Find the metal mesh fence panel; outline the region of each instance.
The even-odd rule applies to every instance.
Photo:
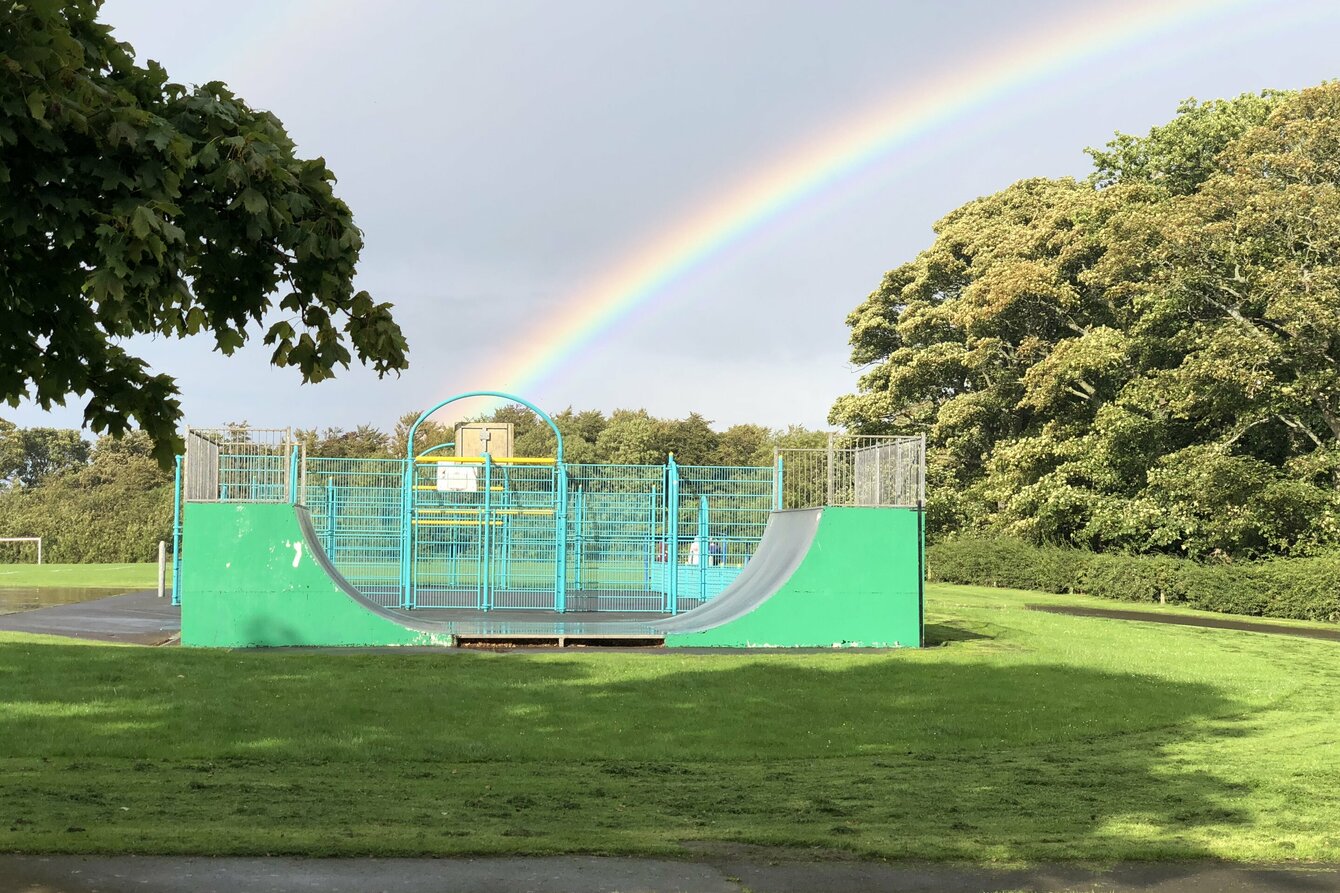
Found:
[[[702,605],[729,585],[752,556],[762,536],[775,501],[773,468],[759,467],[677,466],[677,557],[679,564],[675,605],[679,611]]]
[[[290,479],[294,472],[292,460],[293,441],[289,429],[257,429],[234,426],[214,429],[187,429],[182,498],[192,502],[286,502],[291,496]]]
[[[379,459],[310,458],[304,464],[303,502],[307,507],[323,547],[333,564],[352,585],[369,598],[385,607],[400,604],[400,570],[402,550],[402,501],[405,460]]]
[[[568,517],[567,606],[574,610],[661,611],[665,609],[665,592],[661,581],[666,555],[664,520],[666,468],[662,466],[573,464],[568,466]]]
[[[828,448],[779,450],[778,457],[781,469],[780,506],[786,509],[825,506],[868,506],[917,507],[924,503],[925,441],[922,436],[831,435]]]

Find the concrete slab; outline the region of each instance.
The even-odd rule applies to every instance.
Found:
[[[158,598],[154,591],[148,590],[77,603],[58,605],[17,613],[0,615],[0,630],[44,634],[102,641],[147,645],[158,645],[176,640],[180,631],[180,608],[170,605],[170,598]]]

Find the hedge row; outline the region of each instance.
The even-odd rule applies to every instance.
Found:
[[[1340,621],[1340,556],[1282,559],[1226,564],[1206,564],[1170,557],[1099,554],[1077,549],[1033,545],[1016,539],[964,536],[943,540],[927,547],[928,578],[940,582],[1028,589],[1057,593],[1081,593],[1124,601],[1166,603],[1219,612],[1305,620]]]

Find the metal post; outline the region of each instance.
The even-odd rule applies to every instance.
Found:
[[[711,550],[708,502],[708,497],[704,493],[700,498],[698,525],[699,599],[701,604],[707,600],[707,581]]]
[[[558,612],[566,612],[567,560],[568,476],[566,464],[562,460],[560,443],[559,454],[555,464],[556,488],[555,509],[556,513],[555,524],[556,541],[555,608]]]
[[[175,607],[181,604],[181,555],[182,525],[181,521],[182,509],[183,456],[179,455],[175,457],[174,490],[173,535],[173,554],[172,603]]]
[[[406,609],[413,609],[415,600],[412,583],[414,532],[414,490],[416,474],[414,459],[407,457],[403,477],[401,505],[401,571],[400,576],[401,598],[401,606]]]
[[[833,505],[835,498],[835,469],[834,436],[833,432],[829,432],[827,439],[827,492],[825,505]]]
[[[325,548],[329,559],[334,562],[335,556],[336,532],[337,515],[336,490],[333,477],[327,480],[326,507],[326,537]]]
[[[484,489],[483,508],[480,519],[483,526],[480,534],[481,550],[480,578],[478,582],[478,604],[484,610],[491,610],[491,547],[492,543],[491,530],[491,517],[492,503],[491,496],[492,464],[490,455],[486,450],[483,454],[484,462]]]
[[[157,586],[157,598],[163,598],[165,594],[166,584],[166,541],[160,540],[158,544],[158,563]]]
[[[666,608],[669,613],[674,614],[678,613],[679,547],[679,479],[677,465],[671,453],[667,460],[666,508],[667,514],[667,581]]]
[[[584,589],[583,583],[585,507],[584,502],[584,489],[579,486],[574,497],[576,508],[574,523],[574,535],[573,540],[576,588],[580,590]]]
[[[299,461],[299,448],[296,443],[291,447],[289,467],[289,475],[288,500],[290,504],[295,505],[298,503],[298,481],[300,464]]]
[[[775,449],[774,488],[774,510],[779,511],[783,508],[783,458],[780,449]]]

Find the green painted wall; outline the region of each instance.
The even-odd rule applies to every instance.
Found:
[[[707,631],[667,635],[667,647],[873,647],[920,646],[922,631],[922,573],[920,513],[912,509],[831,507],[824,509],[811,549],[793,575],[773,596],[746,615]]]
[[[182,643],[187,646],[232,647],[322,645],[399,645],[452,644],[448,635],[414,631],[378,614],[346,595],[323,570],[304,541],[294,506],[283,504],[235,504],[187,503],[184,515],[185,540],[182,553]]]

